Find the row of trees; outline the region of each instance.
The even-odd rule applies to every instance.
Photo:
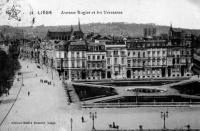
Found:
[[[9,90],[12,84],[13,84],[14,74],[17,69],[19,69],[19,63],[16,58],[13,57],[12,53],[8,55],[4,51],[0,50],[0,96],[8,90]]]

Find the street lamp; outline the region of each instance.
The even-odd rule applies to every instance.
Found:
[[[136,104],[138,104],[138,99],[139,93],[138,89],[135,89],[136,100]]]
[[[21,86],[24,86],[23,79],[23,73],[22,72],[18,72],[18,76],[21,75],[21,83],[22,81]]]
[[[92,119],[93,123],[92,130],[94,131],[95,129],[94,125],[94,121],[97,117],[97,113],[96,112],[94,113],[90,112],[90,118]]]
[[[168,111],[164,112],[161,111],[161,120],[163,117],[164,122],[163,129],[166,130],[166,128],[165,121],[167,117],[168,119]]]
[[[72,118],[70,119],[71,131],[72,131],[72,127],[73,119]]]

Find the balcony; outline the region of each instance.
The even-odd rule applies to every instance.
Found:
[[[112,55],[115,57],[119,57],[119,55],[117,54]]]
[[[126,54],[121,54],[121,57],[126,57]]]
[[[87,60],[87,62],[105,62],[107,60],[103,59],[104,60],[100,59],[96,60],[98,59],[89,59],[91,60]]]

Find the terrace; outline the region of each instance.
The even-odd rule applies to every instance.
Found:
[[[199,80],[188,79],[190,80],[186,80],[180,81],[181,80],[171,81],[159,81],[161,80],[155,81],[126,81],[98,82],[94,82],[74,83],[74,87],[78,95],[82,102],[82,107],[87,108],[99,107],[104,108],[121,107],[119,108],[125,107],[148,106],[181,106],[200,105],[200,91],[198,87],[200,84]]]

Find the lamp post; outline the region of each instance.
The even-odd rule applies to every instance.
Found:
[[[164,112],[161,111],[161,119],[165,120],[164,121],[163,129],[166,130],[166,125],[165,122],[167,117],[168,119],[168,111]]]
[[[51,60],[51,67],[52,79],[53,81],[53,57]]]
[[[72,127],[73,119],[72,118],[70,119],[71,131],[72,131]]]
[[[21,74],[22,78],[22,86],[24,86],[23,79],[23,73]]]
[[[138,104],[138,99],[139,93],[138,89],[135,89],[136,100],[136,104]]]
[[[95,130],[94,123],[94,121],[97,117],[97,113],[96,112],[94,113],[90,112],[90,117],[92,120],[93,121],[92,130],[93,131]]]
[[[22,80],[21,86],[24,86],[23,79],[23,73],[22,72],[18,72],[18,76],[21,75],[21,80],[22,78],[21,82]]]

